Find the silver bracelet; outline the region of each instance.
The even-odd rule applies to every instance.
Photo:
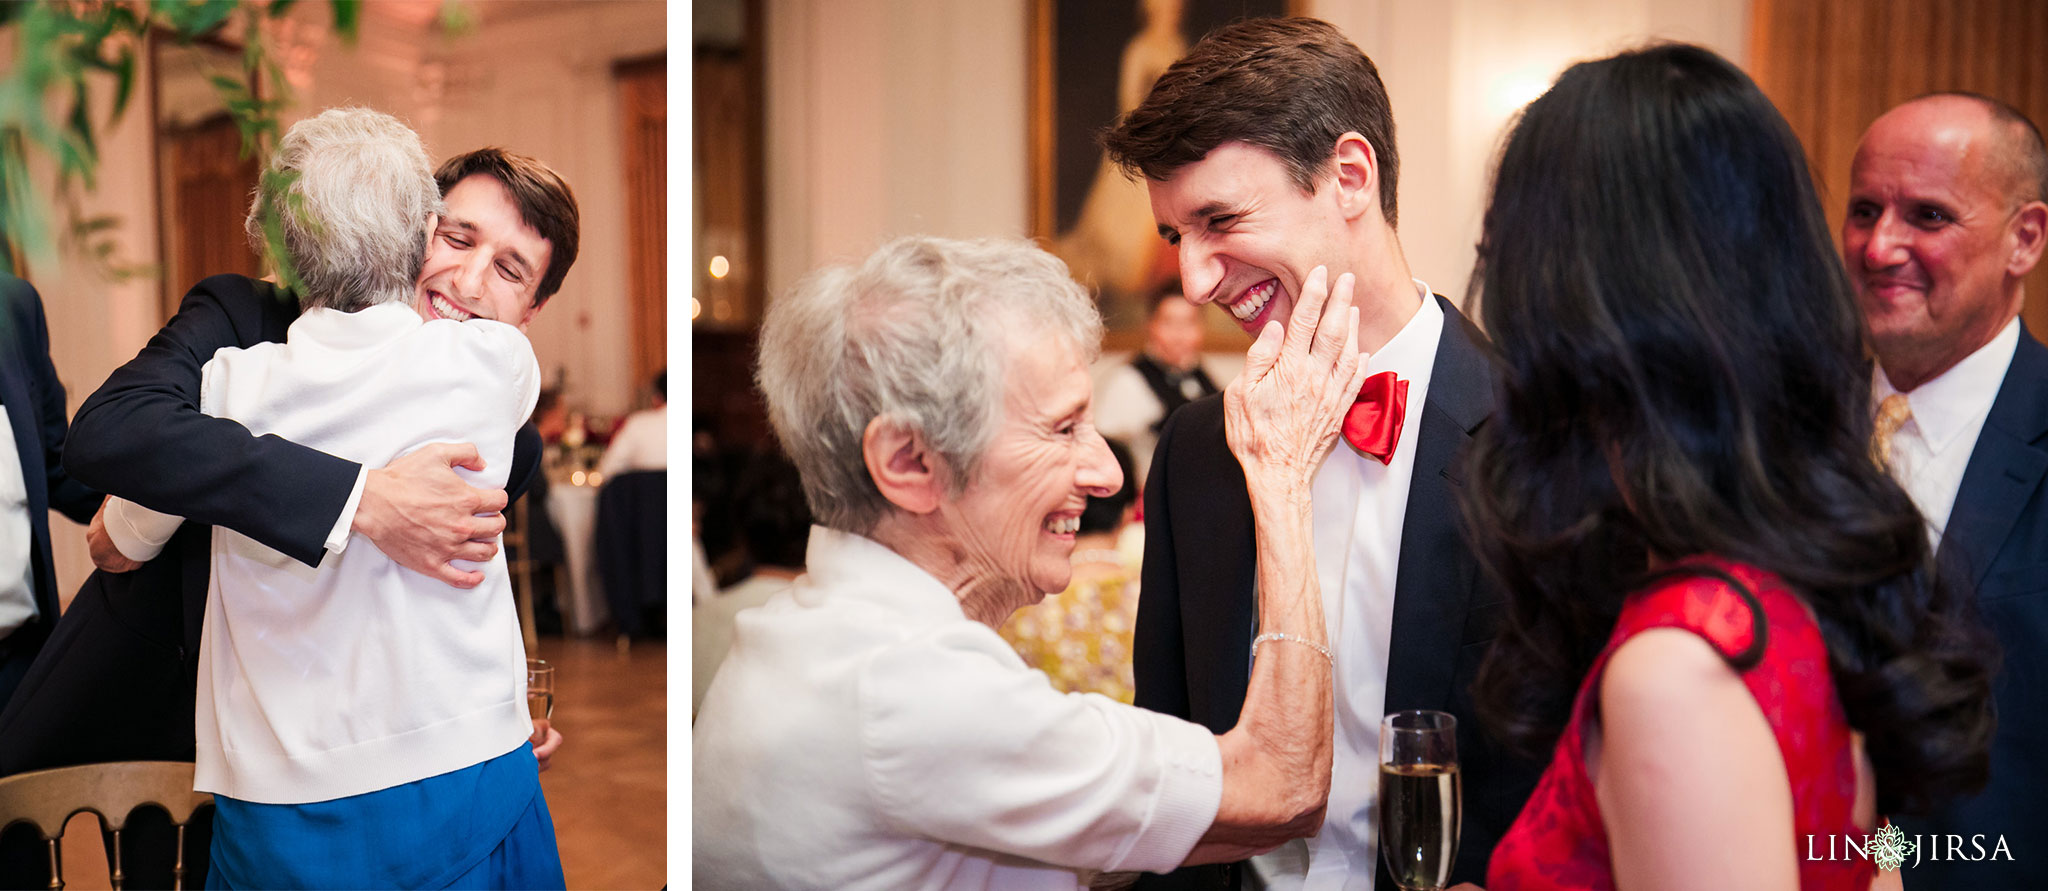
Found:
[[[1306,645],[1314,649],[1334,666],[1334,661],[1331,651],[1324,645],[1298,635],[1276,632],[1258,634],[1252,641],[1252,654],[1255,659],[1260,643],[1269,640],[1294,642]]]

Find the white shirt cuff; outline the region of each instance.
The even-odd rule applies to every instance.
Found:
[[[117,497],[109,497],[105,503],[102,521],[103,527],[111,542],[124,557],[137,562],[148,562],[160,554],[164,546],[182,523],[182,518],[157,512]]]
[[[366,484],[368,467],[359,467],[358,475],[351,492],[335,524],[331,529],[324,543],[325,550],[331,553],[340,553],[345,549],[351,534],[354,515],[358,508]]]
[[[1157,753],[1166,767],[1149,820],[1111,871],[1168,872],[1180,866],[1212,825],[1220,808],[1223,780],[1219,740],[1203,726],[1177,720],[1160,722]]]

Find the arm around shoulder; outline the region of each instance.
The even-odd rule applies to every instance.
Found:
[[[329,533],[355,488],[361,465],[274,436],[256,437],[239,423],[200,412],[202,367],[221,348],[250,346],[267,338],[281,338],[292,314],[268,285],[238,276],[216,276],[203,281],[185,296],[178,312],[133,359],[119,367],[79,410],[64,450],[64,466],[84,484],[199,522],[231,528],[308,565],[318,565]]]

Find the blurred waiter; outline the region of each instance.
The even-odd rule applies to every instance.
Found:
[[[1152,303],[1143,349],[1131,362],[1115,370],[1104,382],[1096,405],[1097,429],[1107,438],[1118,439],[1130,445],[1137,472],[1136,481],[1141,487],[1164,422],[1174,411],[1196,399],[1217,393],[1219,389],[1200,364],[1203,331],[1198,308],[1175,289],[1159,294]]]
[[[2017,319],[2025,300],[2023,280],[2041,258],[2048,231],[2048,157],[2039,129],[2010,105],[1971,94],[1936,94],[1908,102],[1882,115],[1865,133],[1855,155],[1841,243],[1878,360],[1873,385],[1876,426],[1873,450],[1918,505],[1949,583],[1974,588],[1981,615],[2003,644],[2003,665],[1993,685],[1998,721],[1992,748],[1992,778],[1985,791],[1927,820],[1902,819],[1904,832],[1925,836],[1911,884],[1927,887],[2048,888],[2048,699],[2048,384],[2048,350]]]
[[[12,437],[0,437],[0,709],[5,707],[57,621],[59,609],[51,552],[48,512],[53,508],[80,523],[89,522],[102,497],[67,475],[61,461],[67,425],[65,393],[49,357],[47,325],[38,292],[24,280],[0,274],[0,412],[4,412]]]

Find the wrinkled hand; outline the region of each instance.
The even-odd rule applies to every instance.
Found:
[[[106,508],[104,501],[91,520],[87,532],[89,550],[93,563],[98,569],[112,573],[124,573],[139,569],[143,563],[129,559],[119,551],[106,531],[104,521]]]
[[[1335,442],[1345,414],[1363,383],[1366,367],[1357,347],[1358,314],[1353,305],[1354,276],[1344,273],[1331,288],[1326,267],[1318,267],[1310,273],[1284,332],[1279,321],[1269,321],[1248,353],[1244,372],[1226,388],[1224,403],[1228,444],[1244,469],[1253,496],[1270,495],[1305,502],[1314,473]]]
[[[533,719],[534,732],[529,740],[535,745],[533,751],[538,763],[538,770],[544,772],[549,768],[552,755],[558,751],[564,740],[563,735],[552,727],[549,718]]]
[[[463,588],[474,587],[484,579],[481,571],[464,571],[448,564],[450,560],[487,561],[497,553],[496,538],[506,526],[501,512],[509,501],[504,490],[472,488],[453,472],[453,467],[481,470],[486,466],[473,444],[431,444],[397,459],[384,468],[369,470],[352,528],[368,537],[381,551],[402,566]]]

